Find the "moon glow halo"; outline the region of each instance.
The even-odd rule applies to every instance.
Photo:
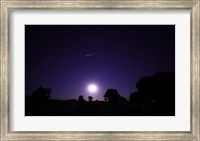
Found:
[[[97,92],[98,88],[96,84],[89,84],[87,90],[88,88],[88,92],[93,93]]]

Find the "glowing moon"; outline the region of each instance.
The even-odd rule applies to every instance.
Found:
[[[88,91],[91,93],[95,93],[98,89],[97,85],[93,84],[90,84],[88,87]]]

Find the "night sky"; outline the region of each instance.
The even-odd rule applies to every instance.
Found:
[[[36,89],[41,86],[45,88],[52,88],[51,98],[56,99],[77,99],[79,95],[83,95],[86,100],[89,95],[94,97],[94,100],[103,100],[103,96],[108,88],[118,89],[119,94],[128,99],[130,93],[137,90],[136,85],[137,81],[142,77],[146,76],[150,76],[157,72],[163,71],[166,72],[175,72],[175,25],[25,25],[25,94],[30,95]],[[98,87],[97,91],[93,93],[89,92],[87,88],[90,84],[94,84]]]

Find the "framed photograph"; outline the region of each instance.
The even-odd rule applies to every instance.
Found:
[[[200,77],[199,72],[199,47],[200,38],[199,34],[200,10],[200,0],[194,1],[99,1],[16,1],[1,0],[1,45],[0,49],[1,65],[0,83],[1,87],[1,121],[0,140],[4,141],[15,140],[112,140],[181,140],[200,141],[199,92]]]

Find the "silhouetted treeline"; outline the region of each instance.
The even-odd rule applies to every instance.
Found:
[[[139,80],[136,85],[137,91],[130,94],[129,100],[137,107],[142,107],[144,113],[150,115],[175,115],[175,73],[169,72],[159,72],[150,77],[144,77]]]
[[[77,99],[61,100],[50,99],[51,93],[51,89],[40,87],[33,92],[31,96],[25,98],[25,115],[28,116],[175,116],[175,72],[159,72],[152,76],[144,77],[139,80],[136,85],[137,91],[131,93],[128,100],[124,97],[119,94],[117,89],[108,89],[103,96],[105,101],[97,101],[99,100],[93,101],[93,96],[89,96],[86,101],[81,94]]]

